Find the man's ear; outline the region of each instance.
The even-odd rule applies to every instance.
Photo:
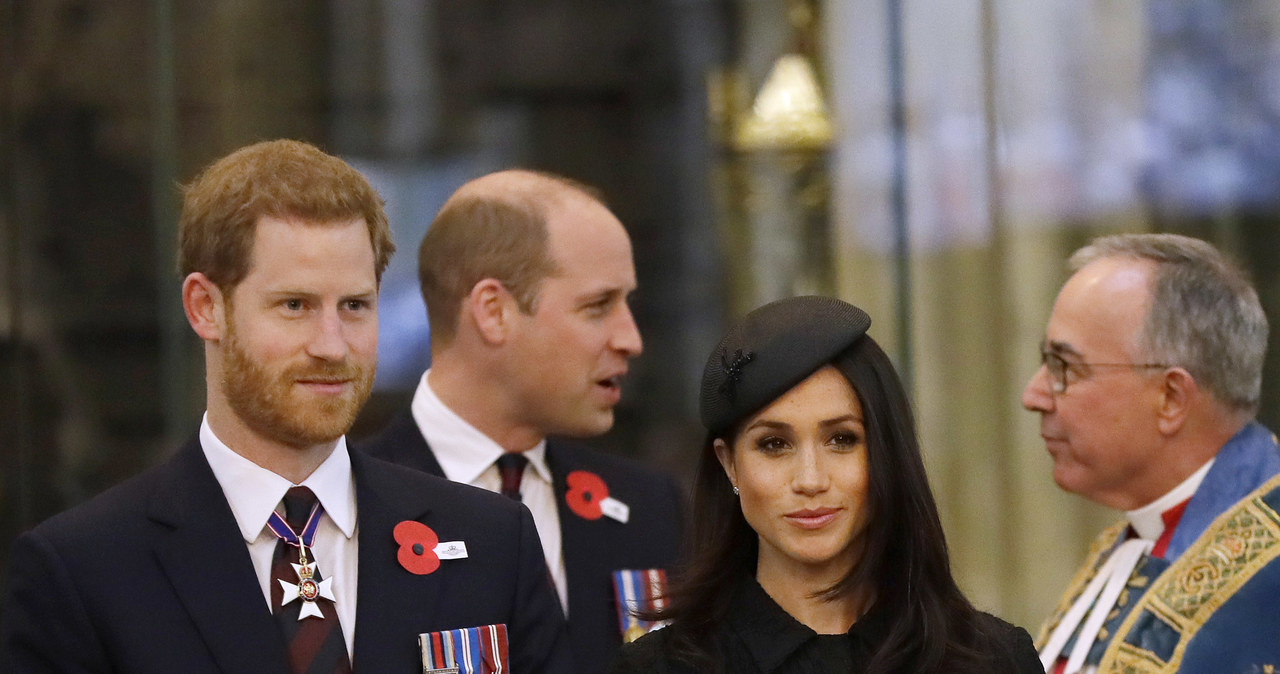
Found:
[[[194,271],[185,278],[182,287],[182,301],[185,313],[191,326],[196,334],[205,341],[217,341],[222,338],[225,328],[225,302],[221,289],[203,274]]]
[[[475,283],[464,304],[464,308],[476,325],[478,334],[485,342],[496,345],[504,343],[508,336],[514,311],[519,311],[514,299],[499,280],[487,278]]]
[[[1167,369],[1163,376],[1162,391],[1158,413],[1158,427],[1162,434],[1169,435],[1176,434],[1182,427],[1201,394],[1193,377],[1184,368],[1176,367]]]

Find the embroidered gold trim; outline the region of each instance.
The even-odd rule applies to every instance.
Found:
[[[1162,671],[1160,668],[1162,663],[1149,652],[1139,649],[1128,648],[1119,650],[1116,654],[1110,672],[1121,672],[1125,674],[1147,674]]]
[[[1180,667],[1186,646],[1214,613],[1259,571],[1280,555],[1280,516],[1261,499],[1280,486],[1280,476],[1276,476],[1216,518],[1196,542],[1157,579],[1117,630],[1117,638],[1112,641],[1104,653],[1098,670],[1100,674],[1175,674]],[[1180,634],[1178,643],[1169,662],[1161,662],[1155,654],[1125,643],[1124,638],[1145,610],[1150,611]]]

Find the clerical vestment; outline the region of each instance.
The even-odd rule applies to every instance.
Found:
[[[1184,674],[1280,674],[1280,560],[1280,470],[1280,449],[1273,434],[1258,423],[1250,423],[1224,445],[1174,531],[1164,558],[1144,556],[1138,563],[1101,629],[1086,661],[1101,673],[1147,674],[1180,672]],[[1127,523],[1121,522],[1106,529],[1092,544],[1086,561],[1069,586],[1057,609],[1042,627],[1036,645],[1041,646],[1127,533]]]

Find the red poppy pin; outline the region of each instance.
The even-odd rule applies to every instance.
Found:
[[[437,534],[429,527],[419,522],[407,520],[396,525],[393,531],[394,540],[401,545],[396,556],[402,567],[415,575],[426,575],[438,570],[441,561],[434,550],[439,542]]]
[[[609,496],[609,489],[601,477],[589,471],[578,470],[568,473],[566,480],[569,488],[565,497],[567,505],[573,513],[587,520],[598,520],[604,515],[626,524],[629,518],[629,509],[627,505]]]

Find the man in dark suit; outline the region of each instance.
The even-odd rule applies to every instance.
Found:
[[[295,141],[272,141],[244,148],[212,164],[186,190],[179,235],[183,306],[194,330],[205,342],[208,408],[199,432],[170,461],[40,525],[16,541],[0,639],[0,668],[7,672],[351,672],[430,671],[467,657],[466,640],[478,658],[502,659],[519,672],[571,672],[563,616],[547,576],[531,514],[506,499],[348,451],[344,435],[369,394],[376,360],[378,284],[393,248],[381,200],[364,178],[341,160]]]
[[[584,187],[563,178],[515,169],[488,175],[465,184],[446,202],[428,230],[419,250],[419,275],[432,332],[431,367],[422,377],[409,411],[362,448],[382,458],[519,498],[533,511],[549,568],[565,607],[578,672],[604,672],[626,633],[632,638],[646,627],[619,615],[613,573],[632,569],[622,585],[635,591],[621,601],[642,601],[678,556],[682,499],[673,480],[634,462],[592,452],[551,436],[589,437],[609,430],[629,362],[643,347],[627,301],[636,284],[629,237],[619,220]]]

